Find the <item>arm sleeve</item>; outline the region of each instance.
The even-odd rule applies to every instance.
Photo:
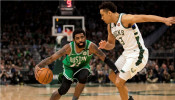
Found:
[[[116,74],[119,72],[117,68],[111,60],[107,57],[106,56],[104,61],[115,73]]]

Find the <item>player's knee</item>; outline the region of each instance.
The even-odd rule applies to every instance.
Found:
[[[62,84],[62,85],[58,90],[59,94],[61,95],[65,95],[68,91],[70,87],[70,84]]]
[[[88,78],[88,74],[86,75],[81,75],[83,76],[79,75],[78,79],[79,83],[85,84],[86,83]]]
[[[79,83],[85,84],[87,81],[87,77],[78,79],[79,81]]]
[[[124,85],[126,83],[120,80],[116,80],[116,84],[117,88],[122,88]]]
[[[78,79],[79,83],[85,84],[87,81],[89,75],[89,71],[85,69],[81,71],[81,74],[79,74]]]
[[[71,81],[64,78],[63,81],[62,85],[61,86],[58,90],[59,94],[61,95],[65,95],[68,91],[70,87],[72,82]]]
[[[120,88],[124,85],[119,82],[116,82],[117,89],[118,88]]]
[[[65,95],[68,91],[68,90],[61,88],[59,88],[58,91],[60,95]]]

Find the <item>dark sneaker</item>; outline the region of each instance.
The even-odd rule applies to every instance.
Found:
[[[132,96],[131,97],[130,95],[128,100],[134,100]]]

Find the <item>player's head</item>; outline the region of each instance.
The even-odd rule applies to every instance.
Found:
[[[117,7],[114,3],[110,2],[104,2],[99,6],[101,17],[101,19],[107,24],[111,23],[112,22],[111,19],[112,14],[117,12]]]
[[[85,47],[85,43],[86,39],[85,31],[81,29],[76,29],[73,33],[73,39],[76,44],[79,48],[84,48]]]

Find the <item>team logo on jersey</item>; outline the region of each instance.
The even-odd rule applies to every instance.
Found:
[[[121,35],[123,36],[124,34],[124,30],[117,30],[113,32],[113,34],[116,38],[117,37]]]
[[[134,73],[136,70],[137,69],[131,68],[131,72]]]
[[[83,52],[83,55],[87,55],[87,52]]]

